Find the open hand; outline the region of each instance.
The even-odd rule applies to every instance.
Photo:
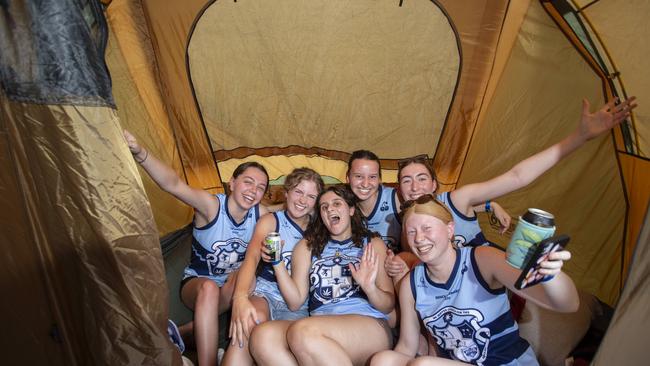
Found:
[[[590,111],[590,103],[585,99],[583,99],[583,107],[580,127],[580,134],[587,140],[592,139],[609,130],[629,117],[631,112],[637,105],[635,101],[636,97],[634,96],[616,105],[618,98],[612,99],[598,110],[592,113]]]
[[[379,268],[378,262],[378,258],[372,246],[369,242],[365,247],[361,259],[359,263],[349,263],[348,265],[353,278],[361,287],[365,291],[375,285],[375,280],[376,280]]]
[[[233,346],[237,345],[241,348],[243,348],[250,335],[252,328],[259,323],[257,312],[255,308],[247,296],[238,295],[233,301],[229,334],[231,338],[231,343]]]

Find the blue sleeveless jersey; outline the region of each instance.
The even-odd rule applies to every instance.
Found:
[[[291,273],[291,260],[294,248],[303,237],[304,233],[300,226],[293,221],[287,214],[285,210],[272,213],[276,220],[276,224],[275,231],[279,233],[282,240],[284,240],[284,245],[282,249],[282,258],[286,267],[288,272]],[[262,262],[261,270],[258,276],[255,292],[261,293],[278,301],[285,302],[278,286],[276,277],[274,271],[273,266],[269,263]],[[307,301],[298,311],[303,312],[306,317],[307,313]]]
[[[390,187],[385,187],[379,184],[378,191],[378,198],[372,212],[367,218],[369,230],[379,233],[382,239],[390,249],[397,253],[402,251],[400,243],[401,239],[401,224],[397,210],[396,193],[395,189]]]
[[[375,309],[369,302],[361,287],[353,280],[351,272],[348,267],[349,262],[358,264],[363,253],[363,247],[368,244],[365,239],[362,247],[356,247],[350,239],[341,242],[334,240],[328,241],[320,258],[313,257],[310,272],[309,305],[310,315],[340,315],[351,314],[368,316],[376,318],[387,319],[387,315]]]
[[[447,282],[443,284],[433,282],[428,275],[425,265],[421,262],[410,272],[411,288],[415,302],[415,307],[423,324],[435,340],[441,355],[452,359],[477,365],[502,365],[517,360],[529,347],[528,343],[519,336],[518,327],[512,317],[505,288],[491,290],[480,274],[474,256],[474,248],[456,249],[456,261],[451,275]]]
[[[224,283],[229,274],[238,269],[243,261],[248,244],[251,239],[255,226],[259,217],[259,209],[258,204],[250,209],[242,223],[236,223],[229,213],[227,204],[228,198],[223,194],[215,195],[220,204],[219,210],[215,218],[208,224],[200,228],[194,227],[191,257],[189,265],[184,269],[184,278],[192,276],[210,277],[220,285]]]
[[[467,217],[456,208],[451,200],[450,192],[443,192],[435,197],[446,206],[451,211],[455,225],[454,231],[455,233],[454,242],[457,247],[463,247],[467,246],[474,247],[490,244],[485,237],[479,225],[477,216]]]
[[[304,234],[303,230],[287,215],[286,211],[273,212],[276,220],[276,226],[275,231],[279,233],[282,240],[284,240],[284,245],[282,249],[282,258],[289,273],[291,273],[291,259],[293,250],[299,241],[303,238]],[[271,282],[277,282],[272,265],[264,262],[259,277]]]

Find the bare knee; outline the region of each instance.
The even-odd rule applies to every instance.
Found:
[[[215,282],[211,281],[203,281],[199,286],[197,293],[196,302],[196,307],[203,306],[218,306],[220,290],[219,286]]]
[[[315,346],[318,342],[314,342],[314,338],[320,337],[321,333],[319,328],[311,324],[307,319],[294,322],[288,329],[286,337],[287,337],[287,342],[292,352],[297,355],[303,353],[309,354],[312,350],[310,346]]]
[[[262,324],[255,326],[252,331],[249,341],[249,348],[252,355],[256,360],[261,360],[268,359],[276,351],[279,344],[278,339],[277,330],[275,329],[267,323],[262,323]]]
[[[406,365],[409,360],[407,356],[401,354],[395,351],[389,350],[379,352],[373,356],[370,362],[370,366],[397,365]]]
[[[409,361],[406,365],[407,366],[431,366],[432,364],[432,358],[428,357],[418,357]]]

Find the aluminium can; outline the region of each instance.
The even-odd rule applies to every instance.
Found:
[[[267,234],[265,240],[265,244],[267,248],[270,252],[271,260],[274,262],[279,262],[282,258],[282,246],[280,234],[277,232],[271,232]]]

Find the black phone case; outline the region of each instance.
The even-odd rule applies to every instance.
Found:
[[[561,250],[566,247],[570,239],[568,235],[562,234],[542,240],[538,245],[532,256],[527,261],[519,277],[514,285],[516,289],[520,290],[537,284],[545,280],[547,276],[539,274],[540,264],[546,256],[553,252]]]

